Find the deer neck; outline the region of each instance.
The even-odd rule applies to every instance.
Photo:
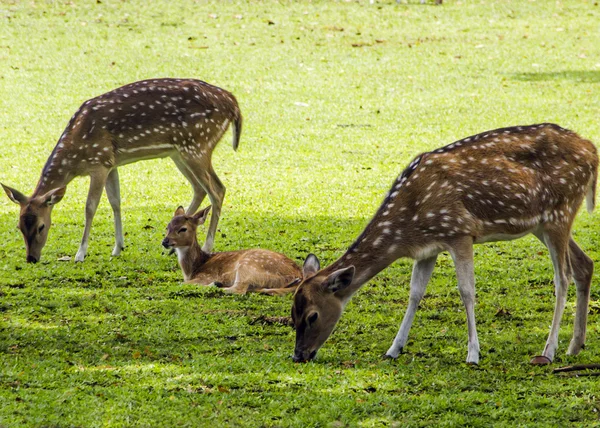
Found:
[[[363,232],[342,256],[323,271],[326,276],[338,270],[353,266],[355,269],[355,273],[352,283],[345,290],[337,292],[345,305],[355,292],[371,279],[397,259],[404,257],[411,257],[410,246],[397,239],[391,241],[387,238],[375,233],[381,223],[376,215],[367,226]]]
[[[49,157],[43,169],[39,180],[33,194],[34,197],[41,195],[51,190],[65,186],[77,175],[75,168],[76,159],[77,153],[71,150],[67,150],[64,134],[63,135]]]
[[[203,251],[196,240],[194,240],[191,246],[177,248],[175,249],[181,269],[182,269],[185,282],[191,279],[199,272],[212,255]]]

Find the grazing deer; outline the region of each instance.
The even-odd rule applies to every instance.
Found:
[[[83,261],[87,251],[91,224],[104,188],[113,210],[116,242],[111,255],[118,256],[124,247],[120,206],[119,166],[145,159],[170,157],[192,186],[194,195],[187,213],[195,213],[208,192],[214,210],[205,245],[206,252],[212,248],[225,192],[225,188],[214,171],[211,162],[212,152],[231,122],[233,122],[233,149],[237,150],[242,124],[242,117],[237,102],[231,93],[202,81],[189,79],[154,79],[136,82],[116,89],[85,102],[72,117],[42,170],[41,177],[31,197],[27,197],[10,187],[2,185],[9,198],[21,206],[19,226],[25,240],[27,251],[27,261],[35,263],[39,260],[51,225],[51,210],[64,196],[67,184],[76,176],[90,175],[90,186],[86,204],[84,233],[75,261]]]
[[[185,282],[206,285],[214,284],[223,288],[226,293],[244,294],[249,291],[253,291],[265,294],[280,295],[294,291],[300,280],[302,273],[296,263],[282,254],[262,249],[254,249],[226,252],[208,253],[203,250],[198,243],[196,234],[197,226],[204,223],[211,207],[209,206],[194,215],[186,215],[183,207],[179,207],[167,227],[167,234],[161,244],[166,248],[175,250],[183,273]]]
[[[551,330],[542,354],[532,359],[532,364],[548,364],[552,362],[558,345],[559,324],[565,307],[568,282],[572,274],[576,284],[577,298],[574,332],[568,351],[573,356],[584,347],[593,262],[578,246],[571,236],[571,227],[579,206],[587,193],[587,209],[591,212],[594,207],[598,160],[595,145],[572,132],[551,123],[529,126],[499,129],[472,136],[416,157],[397,179],[373,218],[362,233],[341,258],[322,270],[316,257],[312,254],[306,259],[303,269],[303,281],[297,288],[292,309],[292,316],[296,331],[294,361],[310,361],[331,333],[349,299],[367,281],[400,257],[409,257],[415,260],[412,274],[408,307],[398,333],[386,355],[395,359],[404,348],[415,313],[422,298],[440,252],[448,250],[455,264],[459,292],[466,309],[468,332],[468,346],[467,363],[478,364],[480,351],[475,322],[475,284],[473,262],[473,244],[493,241],[517,239],[532,232],[548,249],[553,263],[556,301]]]

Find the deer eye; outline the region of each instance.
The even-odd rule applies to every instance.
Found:
[[[44,230],[45,226],[44,224],[43,224],[39,226],[38,229],[38,233],[40,233]]]
[[[179,233],[183,233],[187,231],[187,229],[188,228],[184,227],[182,228],[177,232]]]
[[[314,312],[307,317],[307,322],[309,326],[310,326],[315,323],[318,318],[318,313],[316,312]]]

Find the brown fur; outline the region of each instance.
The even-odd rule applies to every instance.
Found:
[[[455,262],[461,297],[466,306],[469,331],[469,363],[477,363],[479,350],[473,308],[474,299],[473,244],[482,242],[514,239],[532,232],[548,247],[553,259],[557,291],[557,303],[551,332],[542,357],[543,361],[552,361],[557,344],[559,324],[563,309],[571,263],[577,287],[577,310],[574,335],[568,352],[574,354],[580,351],[585,339],[589,293],[593,263],[570,237],[572,222],[587,192],[588,210],[593,210],[597,177],[598,159],[595,145],[572,132],[551,123],[529,126],[499,129],[472,136],[436,150],[419,155],[397,179],[375,215],[347,252],[330,266],[306,276],[297,291],[292,312],[297,330],[295,359],[299,361],[311,359],[330,334],[348,300],[367,281],[398,258],[408,257],[416,260],[411,283],[411,301],[399,333],[388,355],[395,357],[404,344],[418,304],[423,295],[438,253],[449,250]],[[307,318],[312,315],[314,319],[312,323]]]
[[[43,168],[41,176],[32,196],[28,198],[7,186],[2,185],[10,199],[21,206],[21,217],[28,213],[30,220],[27,226],[22,220],[19,225],[26,242],[28,261],[39,261],[51,224],[50,217],[53,205],[61,198],[50,204],[43,198],[53,192],[59,192],[64,196],[66,186],[77,176],[90,175],[90,188],[86,205],[86,221],[82,241],[75,260],[83,261],[87,251],[91,223],[104,188],[113,209],[115,220],[115,245],[112,255],[119,255],[124,245],[121,223],[119,178],[117,167],[144,159],[171,157],[179,169],[193,187],[194,197],[188,209],[189,214],[195,212],[207,194],[215,208],[206,240],[207,252],[212,246],[225,191],[211,164],[211,154],[231,122],[234,130],[233,147],[237,149],[243,118],[234,96],[220,88],[195,79],[154,79],[131,83],[84,102],[72,117]]]

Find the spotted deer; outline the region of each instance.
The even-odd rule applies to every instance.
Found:
[[[194,213],[208,194],[214,209],[205,244],[206,252],[212,248],[225,191],[211,164],[212,152],[230,124],[233,123],[233,149],[237,150],[242,126],[242,117],[235,97],[227,91],[199,80],[166,78],[140,81],[118,88],[83,103],[71,119],[43,168],[40,179],[32,195],[28,197],[8,186],[2,185],[9,198],[21,206],[19,227],[24,237],[27,251],[27,261],[35,263],[39,260],[50,229],[52,208],[64,197],[67,184],[77,176],[90,175],[90,185],[85,210],[85,224],[82,241],[74,260],[83,261],[87,253],[91,224],[104,188],[114,213],[115,243],[112,255],[117,257],[124,247],[121,216],[118,167],[141,160],[170,157],[193,188],[193,198],[188,208],[188,213]]]
[[[205,222],[210,206],[193,215],[188,215],[180,205],[167,227],[167,233],[161,244],[166,248],[175,250],[184,278],[185,282],[206,285],[214,284],[222,288],[227,293],[244,294],[249,291],[273,295],[280,295],[293,292],[300,281],[302,273],[296,263],[282,254],[262,249],[254,249],[226,252],[208,253],[201,248],[197,240],[197,227]]]
[[[590,213],[594,207],[598,160],[595,145],[573,132],[551,123],[493,130],[469,137],[433,151],[418,155],[398,177],[376,213],[362,233],[343,255],[328,267],[321,269],[317,258],[311,254],[304,263],[303,279],[294,296],[292,316],[296,331],[294,361],[310,361],[329,336],[351,297],[366,282],[397,259],[406,257],[414,259],[408,307],[398,333],[385,356],[395,358],[402,352],[416,311],[425,291],[439,253],[448,250],[454,262],[460,295],[466,309],[468,332],[467,363],[478,364],[480,350],[475,321],[475,285],[473,261],[473,244],[516,239],[531,233],[548,248],[553,265],[556,300],[551,329],[543,353],[531,359],[532,364],[551,364],[557,350],[559,326],[565,308],[567,288],[571,275],[575,279],[577,299],[574,332],[568,351],[573,356],[584,347],[593,262],[578,246],[571,236],[572,223],[585,195]]]

